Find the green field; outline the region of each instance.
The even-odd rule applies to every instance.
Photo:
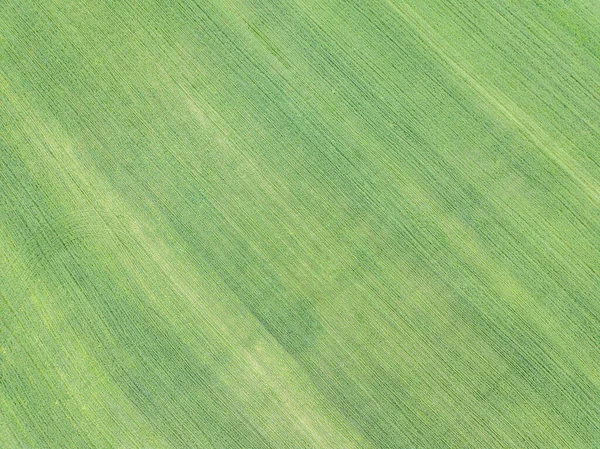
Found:
[[[600,449],[600,0],[565,0],[0,0],[0,449],[385,448],[399,449],[491,448]]]

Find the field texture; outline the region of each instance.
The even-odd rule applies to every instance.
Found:
[[[0,449],[387,448],[495,448],[600,449],[600,1],[593,0],[0,0]]]

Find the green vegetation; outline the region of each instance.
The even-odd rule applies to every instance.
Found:
[[[600,443],[600,5],[597,0],[409,0],[126,0],[0,0],[0,449],[141,448],[425,448],[598,448]]]

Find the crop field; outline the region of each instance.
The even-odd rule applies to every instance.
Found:
[[[0,0],[0,449],[386,448],[395,449],[600,449],[600,1],[591,0]]]

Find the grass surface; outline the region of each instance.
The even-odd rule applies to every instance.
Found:
[[[367,0],[152,0],[146,1],[0,0],[0,448],[427,448],[600,448],[600,5],[599,1]]]

